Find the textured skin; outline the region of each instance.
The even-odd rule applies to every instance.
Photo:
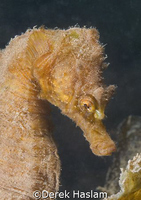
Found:
[[[54,192],[58,190],[59,186],[60,162],[57,153],[56,146],[52,137],[49,119],[49,114],[48,101],[61,109],[63,113],[76,122],[76,124],[83,130],[85,138],[90,142],[90,147],[95,154],[100,156],[105,155],[110,155],[115,149],[115,145],[107,133],[104,126],[101,121],[104,117],[104,109],[110,97],[114,90],[114,86],[105,87],[102,82],[101,72],[103,67],[107,65],[103,64],[104,63],[103,48],[98,42],[99,36],[96,29],[74,28],[66,30],[46,30],[42,28],[38,29],[29,30],[24,34],[12,40],[1,55],[0,66],[0,191],[0,199],[4,200],[29,199],[33,199],[33,191],[43,189]]]

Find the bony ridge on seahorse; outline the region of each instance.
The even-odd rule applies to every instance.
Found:
[[[48,118],[49,112],[47,101],[60,108],[62,112],[74,121],[83,130],[85,138],[89,141],[92,152],[99,156],[106,156],[114,152],[116,148],[114,143],[109,136],[102,122],[104,118],[104,111],[107,103],[115,88],[113,85],[107,87],[103,84],[102,71],[105,66],[103,48],[98,41],[99,35],[96,29],[76,28],[71,28],[67,30],[48,30],[41,28],[29,30],[24,34],[13,39],[2,53],[0,63],[0,118],[1,116],[0,129],[1,144],[0,151],[0,199],[33,199],[33,191],[43,189],[54,192],[58,190],[59,186],[60,163],[57,152],[56,146],[52,137]],[[7,188],[10,192],[9,196],[6,195]]]

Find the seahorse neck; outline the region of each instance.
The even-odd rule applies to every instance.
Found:
[[[23,129],[30,125],[32,128],[30,129],[44,129],[49,130],[49,122],[48,124],[49,118],[49,108],[48,103],[43,100],[39,99],[40,88],[38,84],[38,80],[33,76],[33,70],[34,66],[33,65],[36,60],[40,56],[40,52],[36,48],[37,43],[34,31],[28,35],[28,37],[24,36],[24,37],[20,36],[20,38],[15,38],[11,43],[11,52],[9,52],[9,46],[4,53],[5,54],[9,53],[9,56],[11,56],[11,60],[7,62],[7,73],[5,73],[5,79],[1,85],[0,93],[1,95],[1,104],[2,112],[6,119],[10,121],[10,122],[19,123],[22,128],[23,125]],[[23,44],[22,40],[26,40],[26,45],[24,44],[23,48],[17,52],[15,49],[16,43]],[[41,43],[40,49],[45,50]],[[39,131],[42,135],[44,131]],[[33,44],[32,44],[33,35],[34,37]],[[7,57],[7,54],[2,57]],[[34,54],[32,50],[32,49],[34,49]],[[15,45],[12,44],[15,42]],[[15,51],[15,54],[12,53]],[[4,111],[8,111],[4,113]],[[35,54],[36,51],[36,56]]]
[[[59,186],[60,163],[58,158],[56,146],[51,134],[50,121],[50,115],[48,103],[38,97],[40,90],[37,79],[33,75],[33,63],[35,59],[29,59],[29,40],[32,33],[27,33],[29,34],[14,39],[2,55],[2,67],[5,69],[4,74],[4,78],[0,83],[0,135],[1,145],[0,160],[2,164],[0,170],[0,184],[4,191],[2,195],[0,190],[0,197],[6,199],[7,199],[7,192],[5,192],[5,188],[9,190],[11,199],[17,199],[17,196],[21,195],[25,199],[33,198],[33,192],[38,189],[39,190],[57,191]],[[24,44],[25,45],[20,48],[20,44]],[[18,52],[15,48],[19,48]],[[6,57],[11,56],[11,59]],[[21,41],[24,40],[24,43]]]

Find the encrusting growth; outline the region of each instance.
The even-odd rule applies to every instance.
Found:
[[[114,90],[114,86],[107,87],[103,84],[101,74],[103,69],[106,65],[104,59],[103,48],[98,41],[99,35],[96,29],[76,28],[71,28],[67,30],[48,30],[41,28],[26,31],[28,32],[11,40],[9,45],[2,52],[0,62],[0,200],[33,199],[33,191],[38,190],[46,190],[53,193],[59,189],[59,185],[60,163],[55,144],[51,132],[49,118],[49,111],[48,102],[60,108],[62,112],[74,121],[83,130],[85,138],[90,142],[90,147],[93,153],[100,156],[110,155],[115,149],[115,145],[108,135],[104,126],[101,121],[104,117],[104,111],[107,103]]]

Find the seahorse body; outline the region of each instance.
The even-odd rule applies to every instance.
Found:
[[[107,133],[101,121],[104,117],[104,109],[114,89],[114,86],[106,87],[102,82],[101,73],[104,59],[103,48],[98,41],[99,38],[98,33],[95,29],[73,28],[66,30],[46,30],[42,28],[38,29],[29,30],[24,34],[14,38],[2,53],[0,61],[0,199],[5,200],[13,200],[20,199],[24,200],[33,199],[33,191],[38,190],[46,190],[50,192],[58,191],[59,187],[60,163],[55,144],[51,132],[49,117],[49,112],[48,101],[61,109],[63,113],[75,121],[78,126],[82,129],[86,138],[90,143],[91,150],[97,155],[110,155],[115,149],[115,145]]]

